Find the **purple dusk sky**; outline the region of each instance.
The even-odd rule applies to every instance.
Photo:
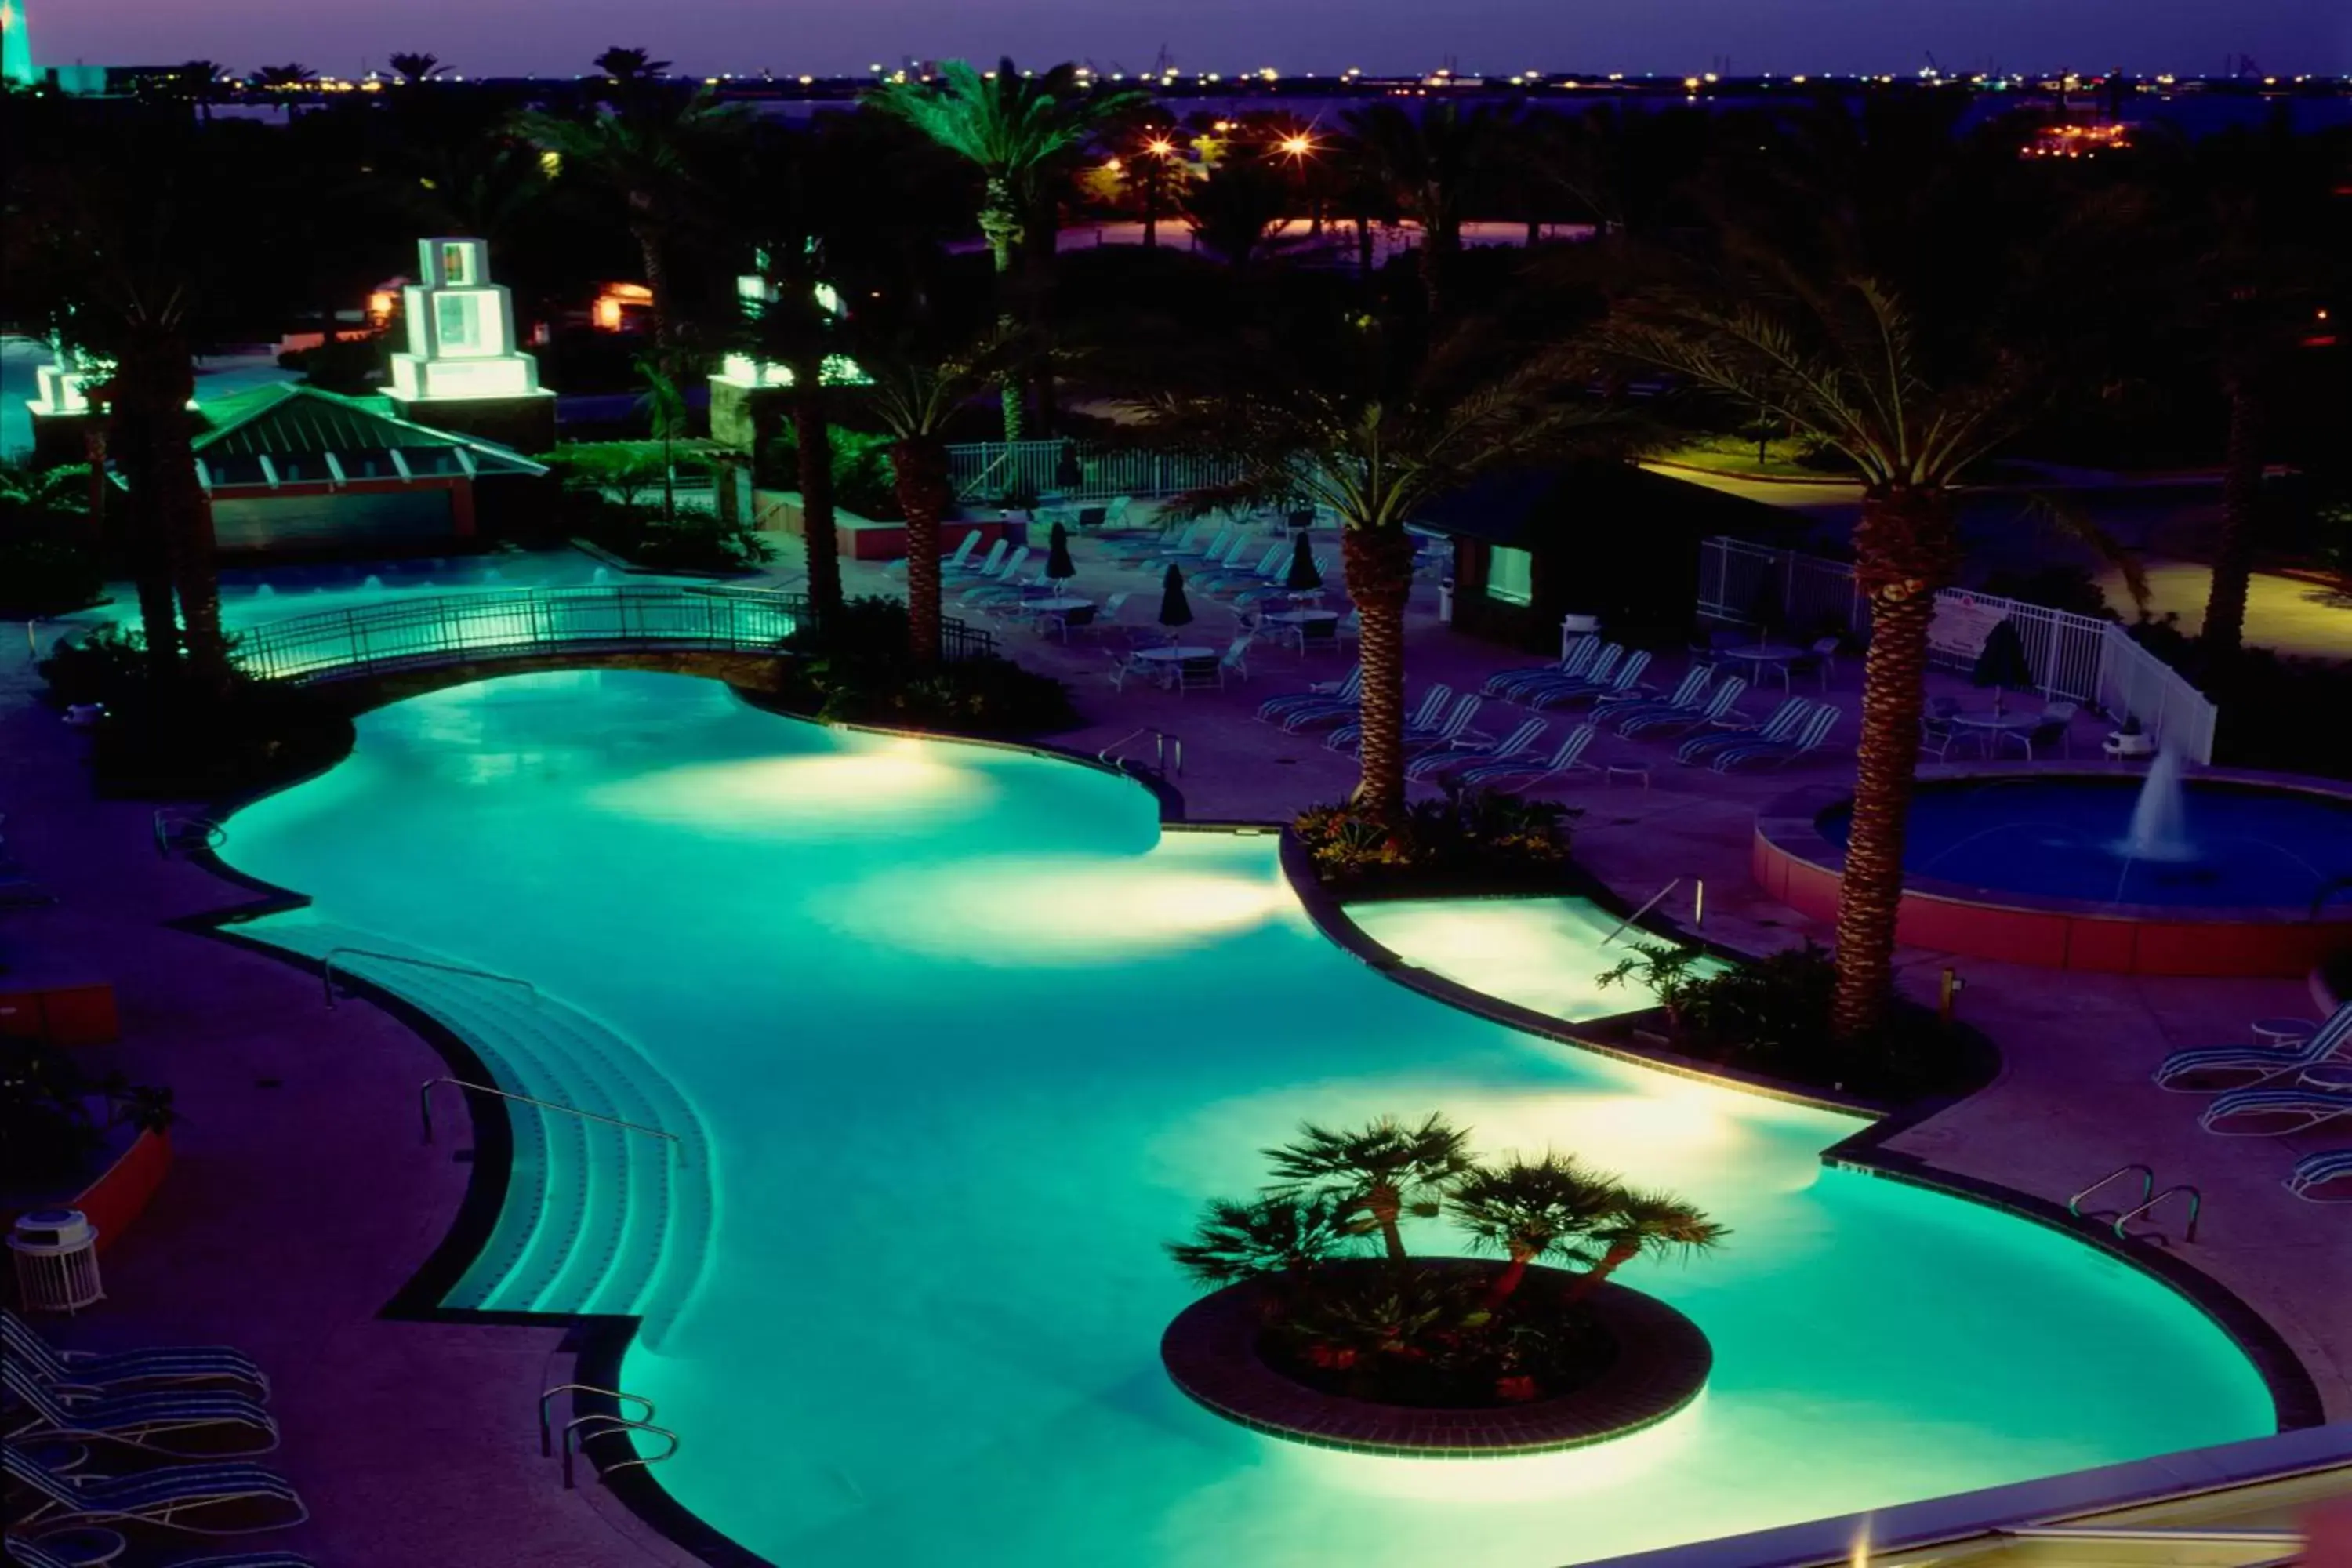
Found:
[[[1089,59],[1100,69],[1147,68],[1163,44],[1186,69],[1394,70],[1444,64],[1499,73],[1526,68],[1685,72],[1728,63],[1734,71],[1910,70],[1933,59],[1945,69],[2105,68],[2211,74],[2242,53],[2275,74],[2352,71],[2352,6],[2336,0],[30,0],[34,57],[41,62],[161,63],[207,57],[240,71],[292,59],[330,73],[354,74],[402,49],[428,50],[468,74],[571,74],[606,43],[643,46],[688,69],[831,73],[910,56]]]

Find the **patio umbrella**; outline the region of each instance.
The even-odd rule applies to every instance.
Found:
[[[1056,521],[1051,527],[1048,559],[1045,570],[1046,578],[1056,584],[1076,576],[1076,568],[1069,552],[1067,530],[1062,522]]]
[[[1295,592],[1309,592],[1322,587],[1322,579],[1313,559],[1310,534],[1302,531],[1295,536],[1294,552],[1285,582],[1286,588]]]
[[[1978,687],[1991,687],[1995,690],[1994,710],[2000,711],[2003,689],[2031,689],[2035,685],[2035,677],[2020,634],[2011,619],[2002,618],[1989,634],[1971,671],[1971,683]]]
[[[1167,569],[1163,582],[1163,595],[1158,617],[1159,625],[1171,628],[1180,627],[1192,623],[1194,618],[1184,590],[1182,574],[1177,566],[1171,564]]]

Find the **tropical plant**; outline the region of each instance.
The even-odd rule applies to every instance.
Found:
[[[1351,1254],[1359,1232],[1347,1223],[1338,1205],[1313,1194],[1289,1194],[1240,1202],[1224,1198],[1209,1202],[1190,1240],[1166,1243],[1166,1250],[1188,1278],[1204,1289],[1218,1289],[1247,1279],[1282,1279],[1304,1275],[1334,1258]]]
[[[404,86],[417,86],[432,81],[448,68],[435,55],[425,52],[394,52],[389,58],[389,64]]]
[[[676,442],[690,434],[690,414],[675,355],[656,353],[638,357],[633,363],[644,389],[638,399],[638,409],[646,416],[652,436],[660,445],[662,456],[662,515],[665,522],[674,522],[677,517],[676,494]]]
[[[1082,149],[1100,127],[1149,101],[1145,94],[1131,89],[1093,89],[1082,82],[1076,65],[1065,62],[1041,74],[1024,73],[1007,58],[993,71],[982,72],[964,60],[943,63],[936,81],[888,83],[871,91],[866,100],[871,107],[905,122],[974,166],[985,183],[979,220],[1000,284],[999,335],[1010,335],[1020,321],[1008,285],[1017,250],[1026,244],[1048,175]],[[1013,377],[1001,387],[1004,440],[1023,440],[1027,426],[1021,383]],[[1049,250],[1055,240],[1050,232],[1041,241]]]
[[[1665,1011],[1670,1024],[1677,1019],[1685,995],[1702,978],[1696,968],[1705,960],[1704,949],[1688,945],[1634,942],[1633,953],[1593,978],[1604,989],[1636,978]]]
[[[0,464],[0,616],[24,619],[81,608],[100,599],[104,578],[88,508],[89,466],[70,465],[38,470]]]
[[[225,67],[210,59],[195,58],[185,61],[172,72],[172,90],[187,98],[196,106],[200,122],[207,124],[212,121],[212,107],[220,98],[227,80]]]
[[[1591,1268],[1602,1251],[1588,1238],[1596,1226],[1613,1223],[1623,1190],[1615,1178],[1591,1172],[1570,1157],[1549,1153],[1537,1162],[1514,1154],[1507,1163],[1475,1165],[1454,1182],[1445,1198],[1449,1216],[1479,1246],[1505,1256],[1507,1265],[1488,1285],[1487,1307],[1498,1307],[1515,1293],[1530,1264],[1555,1259]]]
[[[1619,1189],[1608,1214],[1591,1229],[1591,1239],[1601,1247],[1601,1257],[1570,1285],[1568,1299],[1572,1302],[1585,1300],[1622,1267],[1641,1256],[1665,1257],[1694,1254],[1717,1247],[1731,1232],[1694,1206],[1673,1194],[1656,1191]]]
[[[643,47],[615,47],[605,48],[591,63],[611,81],[626,86],[635,86],[658,79],[669,69],[671,61],[655,58]]]
[[[1461,231],[1465,202],[1478,183],[1490,178],[1508,149],[1516,110],[1486,103],[1466,108],[1432,100],[1414,116],[1393,105],[1381,104],[1348,114],[1346,123],[1369,167],[1382,176],[1406,213],[1421,226],[1420,275],[1432,318],[1443,318],[1451,308],[1453,280],[1461,252]]]
[[[1255,148],[1241,148],[1219,160],[1202,177],[1191,183],[1181,196],[1181,210],[1199,247],[1223,260],[1237,272],[1244,272],[1290,211],[1293,186],[1282,170]]]
[[[1843,454],[1864,480],[1861,520],[1853,534],[1857,584],[1869,598],[1873,637],[1865,658],[1855,796],[1837,921],[1839,986],[1834,1026],[1848,1035],[1868,1031],[1886,1016],[1905,832],[1918,749],[1928,632],[1937,591],[1956,580],[1961,552],[1951,494],[1963,471],[1998,447],[2021,422],[2033,386],[2026,366],[2013,356],[1939,375],[1929,364],[1910,315],[1890,287],[1870,275],[1839,274],[1823,282],[1769,268],[1725,277],[1705,291],[1662,286],[1627,301],[1598,330],[1599,343],[1616,359],[1661,369],[1745,409],[1760,410]]]
[[[1333,1129],[1306,1122],[1295,1142],[1264,1151],[1276,1181],[1268,1190],[1279,1196],[1312,1195],[1334,1203],[1340,1221],[1360,1233],[1377,1230],[1391,1261],[1407,1257],[1400,1228],[1402,1216],[1434,1217],[1440,1213],[1444,1188],[1469,1169],[1468,1133],[1433,1113],[1413,1127],[1385,1116],[1357,1129]]]

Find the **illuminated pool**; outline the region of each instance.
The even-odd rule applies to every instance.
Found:
[[[366,717],[355,756],[329,775],[238,815],[228,852],[241,868],[317,896],[314,911],[245,929],[302,948],[358,933],[534,981],[541,998],[478,1004],[505,1052],[555,1039],[559,1018],[611,1032],[599,1080],[693,1133],[672,1173],[674,1196],[707,1177],[710,1203],[651,1243],[625,1226],[612,1250],[649,1318],[621,1373],[686,1440],[653,1474],[691,1510],[776,1563],[1191,1568],[1299,1563],[1533,1568],[1833,1514],[2271,1431],[2273,1406],[2252,1368],[2201,1314],[2140,1274],[2042,1228],[1895,1184],[1822,1169],[1816,1153],[1853,1122],[1590,1057],[1470,1017],[1394,986],[1316,933],[1278,877],[1273,837],[1160,832],[1150,797],[1123,780],[1018,752],[833,732],[751,710],[720,688],[661,675],[582,673],[520,677],[432,695]],[[1559,1149],[1688,1195],[1736,1229],[1727,1250],[1704,1266],[1634,1265],[1620,1276],[1690,1313],[1714,1342],[1717,1370],[1704,1399],[1660,1428],[1590,1451],[1467,1465],[1340,1455],[1261,1437],[1199,1410],[1166,1382],[1156,1342],[1188,1292],[1159,1251],[1210,1194],[1244,1191],[1296,1122],[1434,1110],[1474,1127],[1485,1151]],[[550,1194],[509,1222],[544,1232],[597,1174],[560,1169],[571,1146],[518,1123],[517,1194]],[[477,1272],[452,1297],[477,1305],[507,1287]]]

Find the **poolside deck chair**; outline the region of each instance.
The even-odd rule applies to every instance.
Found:
[[[1571,731],[1556,752],[1546,762],[1524,760],[1486,764],[1467,769],[1455,775],[1455,782],[1465,787],[1516,793],[1541,781],[1580,770],[1598,773],[1601,770],[1580,759],[1598,732],[1597,726],[1587,723]]]
[[[1401,744],[1410,755],[1438,747],[1450,747],[1458,741],[1486,739],[1470,731],[1468,726],[1486,700],[1478,693],[1467,693],[1458,698],[1444,718],[1427,726],[1406,726],[1400,737]],[[1347,727],[1356,731],[1343,742],[1336,740],[1327,741],[1327,746],[1336,750],[1354,751],[1360,750],[1360,724]]]
[[[1164,532],[1154,538],[1115,543],[1106,548],[1115,559],[1132,562],[1153,556],[1188,550],[1207,525],[1204,520],[1196,520],[1185,525],[1172,535]]]
[[[1508,698],[1513,689],[1523,682],[1559,679],[1577,679],[1582,676],[1599,652],[1601,639],[1591,636],[1581,636],[1571,640],[1564,648],[1560,659],[1548,665],[1515,668],[1490,674],[1481,689],[1486,696]]]
[[[1518,700],[1529,707],[1545,710],[1614,696],[1622,700],[1635,700],[1650,692],[1640,681],[1654,656],[1647,650],[1637,650],[1625,659],[1612,676],[1574,682],[1544,684],[1529,693],[1523,689]]]
[[[975,563],[968,558],[945,572],[947,575],[975,577],[991,577],[1002,569],[1004,561],[1013,546],[1001,535],[991,546],[981,561]]]
[[[313,1559],[296,1553],[276,1551],[207,1555],[201,1558],[178,1560],[171,1568],[318,1568]],[[84,1568],[92,1560],[87,1556],[63,1557],[38,1540],[13,1534],[0,1539],[0,1553],[18,1568]]]
[[[1227,548],[1218,554],[1203,558],[1188,579],[1188,586],[1202,584],[1223,574],[1244,572],[1241,561],[1256,546],[1253,537],[1245,532],[1235,535]]]
[[[1244,630],[1234,638],[1218,660],[1220,677],[1229,674],[1245,681],[1250,678],[1245,657],[1254,638],[1249,631]]]
[[[1923,710],[1921,721],[1921,752],[1923,755],[1931,754],[1939,761],[1947,760],[1951,750],[1962,737],[1962,731],[1952,721],[1958,709],[1957,701],[1948,698],[1929,699]]]
[[[53,1470],[19,1448],[0,1447],[0,1471],[26,1495],[12,1523],[20,1531],[36,1529],[44,1533],[78,1526],[131,1522],[205,1535],[245,1534],[292,1527],[309,1517],[299,1495],[284,1477],[260,1467],[239,1463],[197,1463],[178,1465],[118,1477]]]
[[[229,1384],[241,1385],[257,1398],[267,1399],[270,1387],[267,1373],[245,1353],[225,1346],[161,1347],[108,1353],[58,1350],[15,1312],[0,1308],[0,1349],[41,1382],[113,1392],[143,1385]]]
[[[1273,698],[1260,704],[1255,716],[1263,721],[1279,723],[1294,710],[1338,701],[1346,706],[1352,706],[1360,694],[1362,671],[1359,664],[1339,682],[1313,684],[1307,691]]]
[[[1447,774],[1477,766],[1523,760],[1533,756],[1549,724],[1538,718],[1527,721],[1502,740],[1485,745],[1455,745],[1427,752],[1409,761],[1404,773],[1409,783],[1442,781]]]
[[[166,1456],[247,1455],[268,1452],[278,1445],[279,1435],[276,1423],[258,1402],[240,1394],[218,1391],[175,1389],[107,1394],[40,1381],[23,1364],[10,1358],[0,1368],[0,1380],[16,1408],[8,1416],[7,1439],[56,1438],[79,1442],[111,1442]],[[196,1433],[225,1441],[188,1441]]]
[[[1279,722],[1286,732],[1294,733],[1330,724],[1353,723],[1360,711],[1360,681],[1357,690],[1344,699],[1335,698],[1318,706],[1292,709],[1284,714]],[[1432,700],[1438,702],[1438,710],[1442,711],[1443,701],[1451,699],[1451,689],[1439,687],[1424,701],[1424,710],[1413,716],[1420,719]],[[1444,698],[1437,697],[1436,692],[1444,692]]]
[[[1153,552],[1144,557],[1143,564],[1156,569],[1169,563],[1205,562],[1216,559],[1231,547],[1237,531],[1230,525],[1221,526],[1206,545],[1186,544]],[[1187,537],[1191,537],[1194,531],[1187,530]]]
[[[1755,741],[1780,742],[1793,736],[1814,704],[1808,699],[1789,698],[1761,726],[1746,729],[1714,731],[1691,737],[1676,748],[1675,759],[1678,764],[1694,765],[1709,760],[1715,753],[1727,747]]]
[[[2153,1079],[2159,1087],[2178,1092],[2213,1093],[2254,1087],[2328,1061],[2352,1048],[2352,1003],[2340,1006],[2303,1043],[2282,1047],[2265,1047],[2248,1045],[2195,1048],[2172,1053],[2158,1067]]]
[[[1786,767],[1790,763],[1816,752],[1843,714],[1835,705],[1822,704],[1807,719],[1798,735],[1784,741],[1755,740],[1736,744],[1717,753],[1711,764],[1714,772],[1727,773],[1747,765],[1777,770]]]
[[[2306,1082],[2287,1088],[2252,1087],[2224,1092],[2200,1115],[2200,1126],[2206,1131],[2226,1136],[2277,1136],[2307,1131],[2338,1119],[2352,1115],[2352,1075],[2342,1087],[2315,1086]]]
[[[1010,596],[1017,599],[1024,588],[1018,575],[1034,552],[1024,545],[1014,550],[991,579],[963,591],[959,596],[959,603],[968,605],[986,603]]]
[[[1602,686],[1613,679],[1615,671],[1627,651],[1621,644],[1608,643],[1601,646],[1585,670],[1578,677],[1536,678],[1517,682],[1511,689],[1508,700],[1531,704],[1538,694],[1554,690]]]
[[[1453,694],[1450,686],[1436,684],[1425,694],[1420,706],[1404,722],[1403,731],[1428,730],[1438,724]],[[1326,745],[1340,750],[1342,742],[1352,741],[1360,731],[1360,721],[1348,721],[1326,741]],[[1349,712],[1358,711],[1360,704],[1349,704]],[[1297,727],[1286,721],[1285,730],[1293,730]]]
[[[2296,1164],[2284,1184],[2294,1195],[2307,1202],[2352,1202],[2352,1149],[2320,1152],[2306,1156]]]
[[[1617,722],[1618,733],[1630,737],[1655,731],[1670,735],[1680,735],[1719,722],[1731,714],[1735,704],[1745,692],[1748,684],[1744,678],[1734,676],[1715,688],[1707,700],[1697,709],[1660,711],[1636,711]]]
[[[1665,710],[1697,708],[1704,700],[1704,694],[1714,675],[1713,668],[1703,664],[1691,667],[1673,693],[1664,698],[1641,690],[1601,694],[1595,700],[1592,714],[1595,722],[1611,724],[1640,709]]]
[[[2020,744],[2027,759],[2032,760],[2039,751],[2056,744],[2063,755],[2071,757],[2072,721],[2079,710],[2079,703],[2064,700],[2047,701],[2040,720],[2031,730],[1997,731],[1996,740],[2004,742],[2013,741]]]

